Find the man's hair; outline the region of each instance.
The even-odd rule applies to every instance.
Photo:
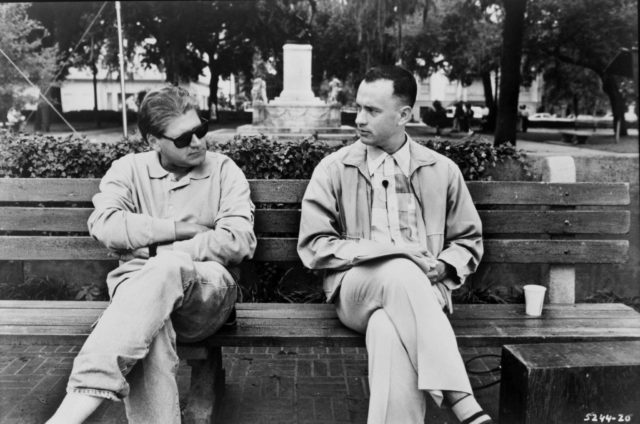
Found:
[[[143,139],[147,141],[149,135],[162,136],[171,120],[184,114],[190,110],[198,110],[194,100],[187,90],[176,86],[168,86],[148,92],[141,103],[138,114],[138,126]]]
[[[379,80],[391,80],[393,83],[393,94],[403,102],[406,105],[413,107],[416,99],[417,91],[417,84],[413,75],[407,70],[398,66],[378,66],[372,68],[367,71],[364,77],[364,81],[369,83]]]

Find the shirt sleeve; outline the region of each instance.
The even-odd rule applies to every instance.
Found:
[[[254,214],[255,208],[250,198],[250,190],[248,182],[240,168],[231,160],[226,158],[221,162],[220,177],[220,197],[219,210],[215,220],[213,229],[198,234],[190,239],[173,242],[172,248],[187,253],[196,261],[215,261],[227,266],[238,264],[244,260],[252,258],[256,247],[256,238],[253,230]]]
[[[173,220],[154,217],[139,212],[134,201],[133,156],[129,155],[115,161],[102,179],[99,187],[101,191],[93,197],[94,210],[87,221],[90,234],[111,250],[118,252],[135,250],[156,243],[165,243],[175,240],[175,225]]]
[[[450,289],[459,288],[465,281],[467,277],[477,269],[484,251],[482,237],[482,224],[460,170],[454,165],[450,165],[450,174],[447,195],[447,211],[445,227],[445,241],[444,248],[437,257],[439,259],[455,268],[456,274],[443,281]]]

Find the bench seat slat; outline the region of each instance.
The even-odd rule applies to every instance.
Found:
[[[613,320],[609,323],[588,323],[589,326],[578,330],[569,323],[549,323],[545,320],[529,321],[536,324],[545,323],[544,325],[514,326],[487,325],[470,327],[458,324],[463,321],[453,320],[453,325],[459,344],[465,346],[497,346],[507,343],[579,341],[640,340],[640,326],[630,327],[628,321]],[[364,337],[344,327],[335,319],[335,325],[309,328],[291,327],[280,327],[269,325],[261,327],[250,327],[239,325],[236,329],[229,331],[222,330],[208,342],[213,345],[228,346],[364,346]],[[14,326],[10,328],[0,324],[0,341],[4,344],[63,343],[81,344],[88,334],[88,327],[50,326]]]
[[[549,183],[508,181],[492,182],[481,182],[469,181],[467,185],[476,204],[518,204],[522,205],[535,204],[566,205],[628,205],[630,201],[628,183]],[[98,191],[99,179],[33,178],[0,178],[0,202],[90,202],[92,196]],[[249,180],[254,203],[298,203],[303,196],[308,180]]]
[[[241,318],[257,317],[270,318],[270,317],[313,318],[318,317],[333,318],[337,317],[333,305],[326,304],[260,303],[236,303],[237,316]],[[38,316],[47,312],[60,313],[59,309],[74,311],[98,310],[98,312],[87,312],[97,314],[109,305],[107,301],[42,301],[0,300],[0,310],[6,314],[0,314],[0,324],[5,323],[6,316],[16,313],[33,314]],[[544,311],[545,317],[554,318],[582,318],[586,316],[593,318],[621,317],[638,317],[637,313],[631,308],[625,305],[617,303],[579,303],[577,304],[553,304],[545,305]],[[522,319],[522,304],[456,304],[453,319]]]
[[[524,211],[502,210],[480,210],[479,214],[483,223],[483,234],[488,235],[496,233],[505,234],[515,233],[530,234],[626,234],[630,227],[630,212],[621,210],[595,211]],[[34,232],[38,231],[61,232],[87,232],[87,220],[92,210],[91,208],[66,208],[0,207],[0,231],[25,231]],[[300,216],[299,210],[257,209],[254,229],[258,233],[298,233]]]
[[[545,305],[542,319],[524,316],[524,305],[518,304],[503,305],[456,305],[454,314],[450,318],[460,344],[465,346],[486,345],[496,346],[507,343],[566,341],[640,340],[640,316],[629,307],[619,304],[601,304]],[[362,336],[342,326],[336,316],[333,304],[237,304],[239,323],[237,327],[222,330],[208,342],[215,345],[236,346],[364,346],[364,341]],[[81,343],[88,334],[92,323],[98,318],[107,302],[63,302],[66,310],[60,305],[46,309],[38,309],[44,301],[0,301],[0,342],[21,344],[54,342]],[[56,314],[57,318],[53,320],[51,314]]]

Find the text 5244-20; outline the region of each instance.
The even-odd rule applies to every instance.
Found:
[[[632,414],[614,414],[606,413],[608,414],[598,413],[587,413],[582,421],[587,422],[610,423],[630,423],[632,419]]]

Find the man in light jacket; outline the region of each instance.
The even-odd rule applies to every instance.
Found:
[[[138,123],[142,137],[151,145],[153,151],[127,155],[115,161],[100,183],[100,192],[93,197],[95,209],[88,220],[89,232],[120,258],[120,266],[108,275],[107,284],[111,301],[75,360],[67,388],[67,395],[49,423],[82,423],[105,399],[124,400],[129,423],[179,424],[181,420],[176,377],[179,361],[176,349],[176,340],[191,342],[201,340],[215,333],[232,315],[237,293],[235,265],[252,257],[256,244],[253,228],[254,207],[250,199],[249,186],[241,170],[226,156],[206,150],[207,123],[199,118],[194,102],[186,90],[176,87],[166,87],[147,94],[140,107]]]
[[[368,71],[358,89],[356,122],[360,139],[323,159],[314,172],[303,199],[298,252],[304,264],[309,268],[325,270],[324,288],[328,301],[335,303],[339,319],[348,327],[365,334],[369,360],[370,397],[368,423],[423,423],[426,409],[425,393],[429,393],[439,405],[447,404],[462,423],[483,424],[492,422],[474,398],[456,342],[455,336],[443,309],[452,312],[451,291],[459,287],[478,266],[483,252],[480,220],[459,169],[451,160],[414,142],[404,131],[410,119],[417,89],[413,74],[399,67],[378,67]]]

